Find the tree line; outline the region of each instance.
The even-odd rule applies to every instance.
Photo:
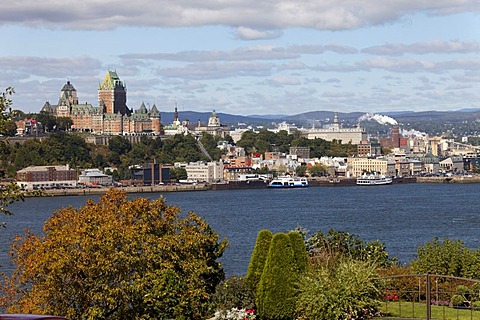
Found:
[[[195,137],[191,135],[177,135],[164,139],[141,136],[139,143],[132,143],[123,136],[115,136],[110,139],[107,145],[98,145],[86,142],[84,134],[61,131],[52,133],[41,139],[36,138],[26,139],[23,143],[15,142],[10,144],[7,138],[0,143],[0,163],[4,170],[6,177],[13,178],[18,170],[29,166],[60,165],[68,164],[74,168],[117,168],[113,173],[115,179],[130,179],[130,166],[153,162],[168,164],[172,164],[176,162],[185,162],[208,161],[208,157],[201,152]],[[236,145],[245,148],[247,154],[270,151],[288,152],[291,146],[302,146],[310,148],[311,157],[332,156],[345,156],[355,154],[356,146],[349,144],[344,145],[337,141],[328,142],[322,139],[309,140],[283,131],[276,133],[265,130],[258,132],[245,132]],[[200,139],[210,156],[215,160],[219,160],[225,152],[216,147],[219,140],[225,140],[229,143],[233,144],[231,137],[221,138],[203,132]]]

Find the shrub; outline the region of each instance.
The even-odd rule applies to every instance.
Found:
[[[290,319],[294,318],[295,308],[295,295],[294,282],[296,271],[294,253],[290,239],[288,235],[284,233],[278,233],[273,236],[268,253],[263,272],[260,279],[256,299],[258,313],[262,320],[275,319],[275,320]]]
[[[290,231],[288,234],[291,242],[294,254],[295,264],[297,272],[301,273],[305,272],[307,268],[308,258],[305,243],[302,236],[299,232],[295,231]]]
[[[463,296],[458,294],[455,294],[454,296],[453,294],[450,300],[450,301],[453,307],[460,307],[464,306],[464,304],[465,300]]]
[[[246,277],[245,278],[245,282],[251,289],[255,293],[257,289],[261,276],[263,272],[265,263],[268,253],[271,241],[273,236],[271,231],[267,230],[261,230],[258,234],[252,255],[249,264]]]
[[[254,308],[254,300],[253,293],[250,287],[247,285],[242,277],[233,276],[228,279],[217,286],[214,297],[215,308],[219,313],[221,315],[227,314],[229,312],[234,309],[239,310],[245,309],[250,310]]]
[[[320,266],[316,269],[309,272],[301,279],[297,305],[297,311],[300,316],[307,319],[331,320],[338,319],[365,319],[376,314],[381,301],[382,295],[380,288],[380,283],[376,280],[377,276],[375,264],[364,261],[357,261],[350,258],[344,258],[333,266]]]

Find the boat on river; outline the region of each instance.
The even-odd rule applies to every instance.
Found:
[[[376,185],[387,185],[392,183],[392,178],[384,175],[374,174],[366,174],[359,177],[357,178],[356,183],[358,185],[363,185],[367,186]]]
[[[274,179],[268,184],[269,189],[270,188],[292,188],[303,187],[307,187],[309,186],[307,178],[301,177],[281,176]]]

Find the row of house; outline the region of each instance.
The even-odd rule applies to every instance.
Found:
[[[295,174],[297,167],[303,165],[308,168],[320,163],[328,168],[327,173],[330,175],[350,177],[357,177],[366,172],[375,172],[389,176],[417,176],[422,174],[453,173],[464,173],[474,159],[455,156],[442,159],[432,156],[420,158],[408,158],[399,154],[388,158],[373,158],[353,157],[345,158],[325,157],[312,159],[300,158],[294,154],[288,155],[268,152],[263,155],[255,157],[244,156],[242,150],[237,150],[239,157],[231,158],[225,157],[224,161],[220,161],[185,163],[175,163],[174,168],[184,168],[188,176],[186,181],[214,183],[225,181],[241,180],[244,176],[253,172],[257,169],[265,168],[271,172]],[[17,183],[19,187],[25,190],[56,188],[72,188],[80,186],[110,186],[114,183],[111,175],[106,174],[98,169],[83,169],[79,175],[75,169],[65,166],[30,166],[17,172]],[[170,182],[170,169],[173,167],[160,164],[152,163],[131,167],[131,179],[122,183],[127,184],[156,185]]]

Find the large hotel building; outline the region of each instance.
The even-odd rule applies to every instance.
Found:
[[[118,76],[116,72],[108,71],[105,77],[98,87],[98,106],[94,106],[90,104],[79,104],[77,92],[73,86],[69,81],[64,85],[60,93],[59,101],[57,105],[53,105],[48,102],[45,103],[41,111],[49,113],[59,117],[70,117],[73,122],[71,130],[113,135],[151,133],[158,135],[162,130],[160,113],[155,104],[148,110],[143,103],[136,112],[128,108],[126,103],[127,99],[126,90],[125,86]]]

